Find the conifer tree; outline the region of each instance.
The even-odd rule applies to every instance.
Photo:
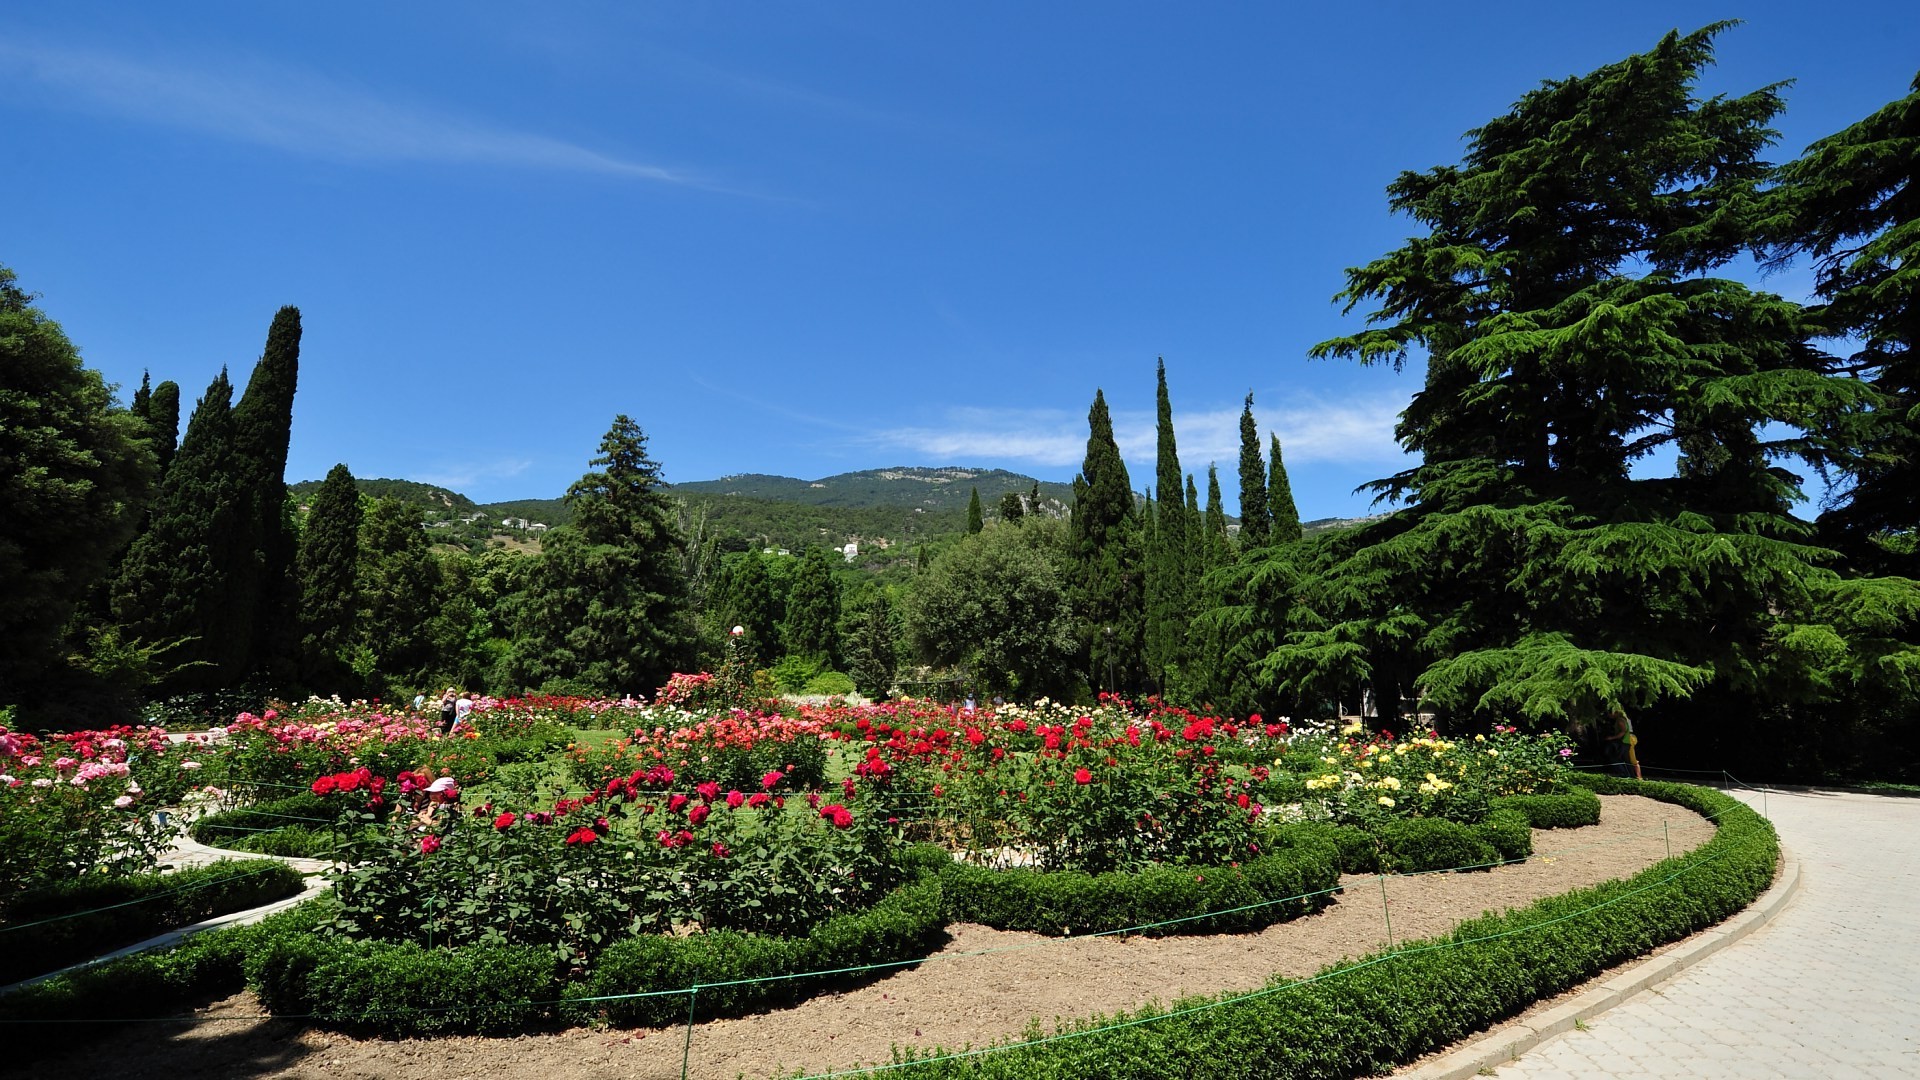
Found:
[[[1189,523],[1189,502],[1182,497],[1182,480],[1163,359],[1157,366],[1157,450],[1156,487],[1158,496],[1147,563],[1145,659],[1149,676],[1164,692],[1175,678],[1186,654],[1186,628],[1195,604],[1192,548],[1192,534],[1198,530],[1198,522]]]
[[[231,385],[223,369],[198,402],[176,456],[160,489],[147,530],[135,541],[122,562],[112,590],[111,608],[126,637],[155,645],[175,645],[167,659],[178,669],[163,685],[172,690],[221,687],[235,683],[246,674],[244,645],[236,648],[234,641],[251,628],[250,611],[241,619],[231,610],[226,578],[241,555],[250,503],[238,481],[231,412]]]
[[[1914,539],[1920,528],[1920,76],[1915,76],[1910,93],[1842,131],[1813,143],[1800,158],[1779,170],[1771,214],[1763,229],[1776,263],[1804,253],[1815,259],[1817,293],[1825,303],[1812,313],[1821,336],[1843,336],[1858,347],[1836,369],[1839,373],[1866,380],[1880,395],[1865,414],[1840,466],[1848,483],[1838,504],[1821,516],[1822,533],[1858,567],[1920,577],[1920,550]]]
[[[356,677],[374,692],[385,692],[404,687],[420,687],[437,680],[442,668],[433,625],[443,601],[440,568],[431,551],[420,506],[394,498],[378,498],[366,508],[360,530],[357,568],[359,645],[352,660]]]
[[[1417,688],[1445,710],[1590,724],[1614,705],[1644,706],[1716,688],[1690,708],[1739,712],[1812,696],[1886,624],[1883,615],[1919,601],[1908,584],[1847,582],[1826,568],[1790,509],[1799,487],[1769,459],[1780,454],[1822,455],[1825,432],[1868,397],[1859,385],[1823,375],[1798,306],[1711,273],[1754,243],[1749,218],[1769,169],[1758,158],[1780,103],[1776,88],[1701,100],[1692,91],[1719,24],[1586,74],[1549,82],[1473,133],[1463,163],[1403,175],[1389,187],[1392,206],[1416,219],[1426,233],[1348,275],[1347,302],[1378,301],[1372,328],[1316,346],[1315,354],[1399,365],[1415,345],[1428,349],[1428,383],[1402,416],[1397,434],[1422,462],[1375,487],[1410,507],[1338,538],[1301,588],[1304,619],[1266,665],[1292,687],[1348,691],[1369,683],[1385,708]],[[1674,477],[1633,477],[1628,465],[1657,446],[1716,446],[1716,457]]]
[[[1303,534],[1301,519],[1291,492],[1290,482],[1284,465],[1278,433],[1271,435],[1267,490],[1268,502],[1267,515],[1270,520],[1270,536],[1274,543],[1286,543],[1299,539]]]
[[[114,406],[111,390],[99,373],[84,367],[78,351],[57,324],[38,309],[8,268],[0,267],[0,598],[0,703],[24,703],[23,685],[35,681],[57,662],[54,650],[62,624],[130,538],[150,497],[155,468],[140,419]]]
[[[984,529],[983,511],[977,487],[971,490],[970,500],[967,512],[967,531],[971,534],[978,534]]]
[[[147,423],[153,434],[153,446],[159,470],[163,476],[174,457],[179,436],[180,408],[180,392],[178,384],[170,380],[165,380],[153,387],[146,411]]]
[[[1198,572],[1203,575],[1218,569],[1230,561],[1232,554],[1217,467],[1214,463],[1210,463],[1207,499],[1204,514],[1203,543],[1200,547],[1203,559]]]
[[[1143,575],[1139,529],[1129,475],[1118,448],[1104,394],[1098,390],[1089,411],[1089,437],[1082,469],[1073,482],[1074,501],[1069,522],[1069,599],[1086,662],[1086,683],[1103,691],[1132,692],[1141,688],[1144,615]]]
[[[1239,537],[1241,548],[1257,548],[1267,545],[1271,533],[1272,513],[1267,494],[1266,469],[1258,439],[1258,427],[1252,412],[1253,394],[1248,392],[1240,419],[1239,498],[1241,525]]]
[[[756,665],[765,666],[777,659],[780,615],[763,557],[758,549],[749,547],[729,568],[721,607],[723,628],[728,630],[737,625],[744,630],[741,646]]]
[[[649,693],[690,658],[693,631],[682,564],[683,545],[659,467],[646,453],[646,435],[630,417],[619,415],[600,445],[600,455],[590,463],[606,469],[588,472],[565,494],[574,522],[547,533],[543,551],[531,569],[516,613],[523,631],[507,663],[511,679],[527,687],[557,681],[606,693]]]
[[[840,654],[838,628],[841,611],[838,585],[824,550],[816,545],[809,545],[802,554],[787,596],[785,618],[781,628],[781,637],[788,655],[808,658],[826,667],[833,666]]]
[[[306,686],[317,692],[334,693],[348,690],[359,597],[358,575],[362,506],[354,480],[346,464],[335,464],[313,497],[299,545],[298,574],[301,589],[302,675]]]
[[[848,673],[861,693],[874,700],[884,699],[890,693],[897,668],[897,647],[898,635],[892,607],[883,591],[876,590],[859,608],[847,646]]]
[[[1021,495],[1017,492],[1010,491],[1004,494],[1000,502],[1000,515],[1002,520],[1009,523],[1018,523],[1024,515],[1024,508]]]
[[[229,601],[237,611],[251,612],[253,622],[243,640],[247,646],[240,662],[248,671],[259,671],[284,681],[296,670],[299,636],[296,602],[300,592],[294,576],[296,547],[284,476],[289,447],[302,332],[299,309],[287,305],[278,311],[271,324],[263,353],[232,413],[236,460],[248,505],[245,557],[229,572]]]

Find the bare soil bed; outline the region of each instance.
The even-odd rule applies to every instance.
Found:
[[[1635,873],[1667,856],[1692,849],[1712,836],[1712,823],[1680,807],[1635,796],[1603,796],[1602,823],[1589,828],[1535,832],[1535,856],[1527,862],[1486,871],[1386,878],[1363,877],[1348,877],[1345,890],[1324,912],[1252,934],[1162,938],[1050,939],[967,924],[953,926],[949,943],[927,963],[853,989],[756,1016],[695,1023],[687,1075],[709,1079],[823,1072],[889,1060],[892,1046],[978,1046],[1016,1037],[1035,1019],[1050,1030],[1056,1020],[1114,1012],[1190,994],[1259,988],[1275,973],[1296,978],[1388,946],[1387,915],[1396,941],[1434,936],[1469,918]],[[416,1077],[515,1080],[677,1080],[686,1028],[564,1031],[507,1038],[455,1037],[430,1040],[360,1039],[261,1017],[253,995],[242,993],[175,1020],[134,1025],[32,1063],[32,1075],[128,1079],[193,1077],[360,1078]]]

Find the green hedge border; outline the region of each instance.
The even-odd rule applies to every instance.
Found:
[[[1084,1020],[1037,1039],[945,1056],[938,1051],[905,1051],[921,1059],[886,1070],[889,1077],[1074,1078],[1083,1077],[1283,1080],[1312,1077],[1355,1077],[1383,1073],[1517,1014],[1535,1001],[1566,991],[1608,969],[1722,921],[1751,903],[1771,885],[1780,851],[1772,824],[1733,798],[1704,788],[1591,777],[1581,781],[1597,793],[1642,795],[1674,803],[1719,820],[1717,834],[1702,846],[1626,879],[1546,899],[1519,910],[1469,921],[1448,934],[1328,969],[1305,981],[1275,980],[1258,992],[1185,999],[1170,1007]]]
[[[23,894],[8,905],[6,921],[0,924],[0,985],[38,976],[202,920],[252,908],[297,894],[305,887],[302,874],[283,863],[271,860],[225,860],[173,873],[155,873],[115,877],[88,877]]]
[[[340,846],[341,838],[335,824],[341,809],[339,802],[302,792],[253,806],[217,812],[195,819],[188,827],[188,834],[196,841],[220,849],[281,856],[324,858],[333,855]]]

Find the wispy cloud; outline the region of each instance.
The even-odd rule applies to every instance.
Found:
[[[942,462],[1018,461],[1051,468],[1073,467],[1084,459],[1087,436],[1085,413],[1059,409],[956,408],[945,411],[942,424],[886,428],[866,436],[868,444]],[[1316,463],[1373,464],[1397,462],[1404,456],[1391,431],[1407,399],[1391,394],[1333,400],[1299,398],[1277,411],[1255,410],[1263,441],[1277,431],[1289,466]],[[1216,462],[1229,472],[1238,467],[1240,406],[1175,413],[1174,423],[1183,466],[1189,472],[1202,475],[1208,462]],[[1116,411],[1113,416],[1116,443],[1129,464],[1150,464],[1156,457],[1155,419],[1150,412]]]
[[[324,159],[350,161],[414,161],[505,166],[613,175],[673,184],[710,186],[691,173],[626,158],[534,132],[502,127],[387,96],[285,65],[232,61],[190,65],[137,59],[108,53],[0,41],[0,74],[40,87],[57,103]]]
[[[417,477],[419,481],[463,493],[468,489],[482,482],[509,479],[527,472],[534,463],[526,459],[498,459],[490,461],[471,461],[443,462]]]

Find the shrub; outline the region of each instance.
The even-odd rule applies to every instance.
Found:
[[[300,892],[304,883],[300,873],[277,861],[224,861],[171,874],[147,874],[115,878],[92,876],[20,895],[8,908],[6,922],[0,926],[0,985],[36,975],[208,918],[265,904]]]
[[[475,945],[459,948],[431,948],[408,942],[345,942],[326,939],[317,960],[307,969],[307,952],[287,952],[300,958],[282,971],[266,968],[280,978],[291,978],[292,972],[305,970],[304,997],[312,1003],[314,1018],[324,1023],[400,1036],[454,1032],[511,1033],[545,1016],[558,990],[554,954],[550,949],[525,946]]]
[[[812,695],[844,696],[856,693],[857,688],[851,677],[841,672],[828,670],[818,673],[806,681],[801,693]]]
[[[1602,812],[1599,797],[1591,790],[1580,788],[1568,793],[1502,796],[1491,801],[1494,809],[1512,809],[1524,815],[1531,827],[1544,829],[1581,827],[1598,824]]]
[[[293,843],[287,839],[267,840],[277,832],[296,830],[303,837],[324,838],[324,846],[310,854],[326,854],[340,844],[334,828],[339,819],[341,807],[335,802],[308,792],[301,793],[248,807],[221,811],[198,818],[188,828],[189,835],[199,842],[215,847],[264,853],[308,855],[308,851],[286,851]]]
[[[1257,929],[1321,909],[1339,876],[1336,851],[1330,844],[1305,842],[1233,867],[1158,866],[1133,873],[1112,872],[1095,875],[1072,871],[1045,871],[1021,868],[996,870],[954,862],[940,870],[948,917],[1008,930],[1021,930],[1053,936],[1103,932],[1138,927],[1147,935],[1233,932]]]

